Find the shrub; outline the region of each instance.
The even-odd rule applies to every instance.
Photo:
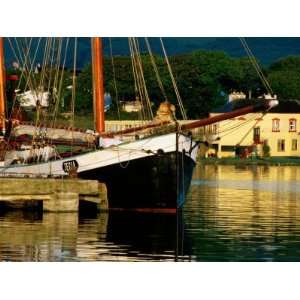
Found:
[[[262,151],[263,149],[263,157],[270,157],[270,146],[266,144],[264,144],[263,147]]]

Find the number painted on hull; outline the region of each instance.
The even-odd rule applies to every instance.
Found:
[[[78,169],[79,165],[77,161],[75,160],[71,160],[69,161],[63,162],[63,168],[64,172],[69,173],[70,171]]]

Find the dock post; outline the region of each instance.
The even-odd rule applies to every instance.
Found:
[[[97,209],[103,211],[105,211],[109,209],[108,201],[107,190],[106,184],[102,183],[99,183],[98,187],[99,189],[99,195],[100,201],[97,205]]]

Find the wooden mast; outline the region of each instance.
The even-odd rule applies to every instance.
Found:
[[[4,54],[4,38],[2,37],[0,37],[0,136],[3,136],[5,132],[5,73]]]
[[[104,103],[104,83],[103,68],[102,39],[99,37],[93,37],[92,40],[92,58],[93,80],[93,88],[94,108],[95,128],[96,132],[101,133],[105,132],[105,126]]]

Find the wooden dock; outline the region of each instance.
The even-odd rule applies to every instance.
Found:
[[[95,180],[69,179],[62,178],[60,179],[38,178],[0,178],[0,202],[5,202],[16,205],[29,203],[33,201],[42,201],[44,211],[57,212],[74,212],[79,210],[79,202],[82,201],[94,203],[98,210],[108,210],[108,204],[106,185]]]

